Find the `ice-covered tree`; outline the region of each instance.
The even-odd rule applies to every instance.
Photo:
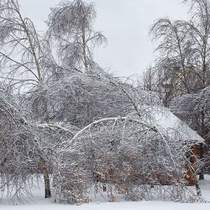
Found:
[[[43,84],[44,77],[46,73],[42,64],[43,60],[47,58],[47,53],[45,53],[45,48],[43,48],[43,40],[39,34],[38,34],[34,25],[30,18],[23,16],[19,2],[15,0],[2,0],[0,3],[0,45],[1,49],[0,53],[1,71],[1,78],[12,82],[12,84],[16,86],[18,85],[22,86],[24,85],[23,89],[25,90],[27,86],[39,86]]]
[[[159,91],[162,91],[163,95],[164,103],[168,106],[173,97],[179,96],[185,94],[194,93],[203,88],[207,87],[209,84],[209,48],[210,44],[209,40],[210,32],[210,4],[208,0],[187,0],[186,2],[190,2],[192,6],[190,12],[190,20],[177,20],[173,21],[170,19],[159,19],[152,27],[151,32],[155,40],[158,40],[157,50],[160,55],[154,70],[157,71],[157,84],[159,87]]]
[[[21,198],[22,193],[26,192],[29,187],[25,187],[31,182],[29,182],[33,177],[33,173],[38,172],[38,167],[39,163],[42,158],[42,151],[37,140],[33,132],[33,127],[29,124],[27,122],[18,108],[16,104],[5,90],[1,88],[0,93],[0,112],[1,116],[0,123],[0,167],[0,177],[1,175],[0,188],[3,195],[9,195],[14,198]]]
[[[128,99],[126,95],[122,92],[120,88],[115,85],[111,84],[109,80],[104,77],[103,73],[99,77],[100,73],[95,74],[87,75],[83,73],[75,73],[57,81],[50,82],[46,88],[35,91],[26,98],[25,103],[29,111],[30,109],[35,119],[45,122],[56,121],[61,121],[70,123],[81,128],[86,125],[97,119],[105,117],[110,117],[114,116],[125,115],[131,110],[131,104]]]
[[[95,18],[96,14],[93,3],[88,3],[82,0],[74,0],[72,1],[68,1],[64,3],[60,3],[57,7],[53,8],[49,16],[48,25],[49,26],[48,33],[50,38],[55,41],[51,44],[58,46],[57,52],[58,56],[61,60],[65,68],[69,69],[70,68],[76,69],[82,72],[86,72],[91,71],[92,67],[94,63],[93,58],[93,48],[98,45],[102,44],[106,39],[101,32],[95,32],[93,28],[93,22]]]

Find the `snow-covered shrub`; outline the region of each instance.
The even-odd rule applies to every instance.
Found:
[[[181,141],[179,133],[175,131],[164,131],[151,124],[151,119],[141,119],[134,114],[124,118],[108,118],[99,120],[85,127],[74,136],[66,147],[60,151],[60,155],[58,159],[57,166],[53,175],[54,183],[54,188],[57,200],[75,203],[87,201],[91,199],[90,193],[93,187],[100,191],[107,191],[107,186],[112,186],[113,191],[111,200],[115,200],[115,195],[120,194],[126,199],[147,199],[145,192],[141,190],[137,193],[140,188],[146,184],[151,187],[167,185],[178,185],[183,186],[185,182],[184,175],[185,168],[187,163],[185,153],[190,150],[190,146]],[[172,139],[170,133],[176,133]],[[138,189],[135,194],[135,188]],[[102,189],[97,189],[101,187],[102,185]]]

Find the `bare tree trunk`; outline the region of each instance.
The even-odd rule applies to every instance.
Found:
[[[86,38],[86,34],[84,26],[82,26],[82,44],[83,54],[83,58],[84,66],[87,73],[88,69],[89,71],[88,66],[87,51],[86,47],[87,48]]]
[[[200,185],[199,187],[198,181],[195,186],[196,188],[197,195],[199,196],[203,195],[201,193]]]
[[[31,37],[30,33],[28,29],[24,19],[21,14],[19,10],[17,10],[17,13],[22,23],[22,26],[24,30],[26,35],[29,42],[31,54],[32,54],[36,67],[37,73],[37,77],[35,78],[37,78],[39,83],[43,82],[42,81],[42,77],[40,64],[35,50],[35,45],[34,47],[33,41]],[[38,37],[38,35],[36,34],[33,35]]]
[[[204,153],[203,144],[201,144],[199,145],[200,149],[200,160],[203,161],[204,155]],[[204,173],[203,166],[201,166],[199,174],[199,180],[204,180]]]
[[[200,149],[199,156],[201,157],[199,157],[201,162],[203,162],[204,158],[204,150],[202,142],[199,146],[199,151]],[[202,112],[202,129],[201,127],[202,136],[204,136],[205,130],[205,114],[203,110]],[[201,164],[199,175],[199,180],[204,180],[204,171],[203,164]]]
[[[50,182],[49,174],[47,170],[44,170],[44,178],[45,192],[45,198],[51,198],[51,195]]]

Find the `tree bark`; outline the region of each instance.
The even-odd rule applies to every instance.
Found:
[[[51,195],[50,182],[49,174],[47,170],[45,170],[44,173],[44,178],[45,192],[45,198],[51,198]]]
[[[203,161],[204,156],[204,152],[203,145],[202,143],[199,145],[200,149],[200,161]],[[201,166],[199,176],[199,180],[204,180],[204,173],[203,166]]]
[[[199,184],[198,183],[195,185],[197,194],[199,196],[203,195],[201,193],[201,190]]]

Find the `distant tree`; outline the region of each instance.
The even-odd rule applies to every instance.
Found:
[[[176,21],[172,21],[169,19],[160,19],[151,27],[151,32],[155,40],[160,40],[160,43],[156,49],[158,51],[159,51],[161,56],[156,65],[156,69],[161,72],[159,76],[163,77],[162,81],[163,80],[173,87],[173,94],[177,94],[177,92],[181,91],[190,92],[189,86],[187,82],[187,78],[188,56],[191,45],[188,32],[187,34],[188,29],[186,26],[185,22],[180,20]]]
[[[200,88],[204,88],[209,85],[209,79],[210,69],[209,71],[210,63],[210,4],[209,0],[192,0],[190,1],[192,5],[191,7],[192,17],[190,21],[186,23],[187,27],[189,27],[189,32],[191,36],[192,42],[193,43],[191,53],[191,61],[189,62],[193,63],[193,66],[199,80],[200,85],[199,86]],[[189,0],[185,0],[185,2],[189,2]]]
[[[155,73],[152,67],[149,67],[144,73],[143,81],[144,89],[144,90],[151,91],[155,89],[155,81],[156,83],[155,77]]]
[[[157,50],[160,54],[160,58],[156,64],[156,68],[160,79],[156,82],[165,81],[158,84],[158,86],[162,86],[163,90],[168,88],[171,97],[166,100],[167,105],[173,97],[179,96],[184,94],[195,93],[199,90],[208,86],[210,82],[209,79],[209,61],[210,57],[209,54],[210,44],[209,40],[210,34],[210,4],[208,0],[187,0],[186,2],[192,2],[191,12],[192,16],[190,21],[180,20],[172,21],[169,19],[159,19],[152,27],[151,32],[155,40],[158,40],[160,44],[158,45]]]

